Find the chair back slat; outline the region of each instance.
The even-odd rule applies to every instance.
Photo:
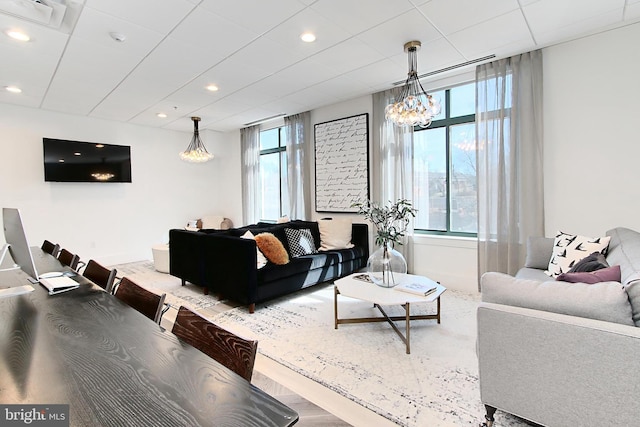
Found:
[[[115,278],[117,272],[116,269],[109,269],[103,266],[94,260],[92,259],[88,261],[88,262],[82,274],[86,278],[90,280],[110,293],[112,292],[113,285]]]
[[[114,295],[119,299],[155,322],[159,324],[161,319],[163,305],[166,297],[165,293],[159,295],[145,289],[140,286],[126,277],[124,277],[119,284]]]
[[[257,341],[244,339],[204,318],[185,307],[180,306],[172,331],[175,335],[183,341],[201,351],[247,380],[251,381],[257,350]]]

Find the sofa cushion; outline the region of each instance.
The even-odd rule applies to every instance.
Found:
[[[567,272],[579,261],[594,252],[598,252],[605,253],[608,247],[610,239],[610,236],[594,238],[583,236],[570,234],[559,231],[555,237],[552,257],[549,261],[548,268],[546,272],[548,275],[555,278],[559,274]]]
[[[555,280],[575,283],[581,283],[592,284],[602,282],[620,282],[621,278],[620,269],[620,265],[599,269],[594,271],[571,272],[559,274]]]
[[[572,283],[553,281],[541,282],[532,280],[520,279],[502,273],[488,272],[481,277],[482,301],[534,309],[618,323],[633,326],[632,312],[630,303],[624,288],[620,283],[612,282],[603,282],[589,285],[584,283]]]
[[[527,240],[527,253],[524,267],[545,270],[547,269],[553,252],[554,243],[554,239],[549,237],[544,237],[530,236]]]
[[[568,273],[581,272],[590,272],[610,267],[604,255],[599,252],[595,252],[575,263]],[[616,281],[620,281],[619,279]]]
[[[298,274],[307,273],[315,269],[325,268],[338,263],[338,258],[336,254],[330,252],[328,253],[319,253],[306,255],[291,259],[287,265],[268,265],[263,269],[258,272],[259,278],[261,283],[267,283],[275,281]]]
[[[279,265],[287,264],[289,261],[289,256],[281,241],[271,233],[263,232],[255,236],[255,240],[259,249],[271,263]]]
[[[298,257],[304,255],[312,254],[317,252],[316,245],[310,229],[304,228],[300,229],[290,228],[285,228],[285,233],[289,249],[289,253],[292,258]]]
[[[339,249],[348,249],[354,246],[351,241],[352,237],[352,221],[349,219],[322,219],[318,221],[320,237],[320,251],[334,250]]]

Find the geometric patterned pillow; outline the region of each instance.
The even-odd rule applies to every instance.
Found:
[[[578,235],[574,235],[558,231],[555,237],[553,250],[546,274],[554,278],[563,273],[567,273],[576,263],[594,252],[598,252],[605,254],[609,244],[610,238],[609,236],[597,238],[592,238]]]
[[[303,229],[285,228],[285,233],[290,251],[290,256],[293,258],[304,255],[317,253],[315,242],[310,229]]]

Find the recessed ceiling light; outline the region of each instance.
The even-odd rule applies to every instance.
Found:
[[[219,90],[218,86],[217,86],[214,84],[210,84],[205,88],[208,90],[214,92]]]
[[[66,161],[63,159],[59,159],[58,161],[59,163],[63,163]]]
[[[74,152],[73,154],[76,156],[81,156],[81,153],[79,152]]]
[[[316,36],[312,33],[308,32],[302,33],[300,37],[302,41],[310,43],[310,42],[314,42],[316,40]]]
[[[30,37],[25,33],[19,30],[8,30],[6,33],[8,36],[16,40],[26,42],[30,40]]]
[[[167,116],[167,114],[163,113],[157,113],[157,117],[162,118],[166,118]]]
[[[94,147],[99,148],[104,148],[104,145],[102,144],[96,144],[96,146]]]
[[[5,86],[5,89],[10,92],[13,93],[21,93],[22,91],[19,87],[15,86]]]

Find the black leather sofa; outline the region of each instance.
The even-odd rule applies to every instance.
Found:
[[[269,262],[263,268],[257,269],[256,244],[254,240],[240,238],[249,229],[254,236],[262,232],[269,232],[275,235],[283,244],[288,253],[291,254],[284,230],[288,228],[310,229],[317,247],[320,247],[320,234],[317,222],[307,221],[292,221],[284,224],[260,223],[253,225],[225,230],[211,230],[189,231],[178,229],[171,229],[169,234],[170,262],[170,274],[181,279],[183,285],[188,282],[204,287],[205,293],[213,293],[225,298],[248,306],[250,312],[254,312],[256,303],[294,292],[307,287],[348,275],[366,266],[369,253],[368,224],[352,224],[352,238],[353,248],[320,252],[289,259],[289,264],[277,265]]]

